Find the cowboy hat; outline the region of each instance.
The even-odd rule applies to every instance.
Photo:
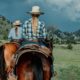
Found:
[[[22,24],[20,20],[17,20],[13,22],[13,25],[16,26],[17,25],[21,25]]]
[[[32,11],[26,13],[33,14],[39,14],[40,15],[45,13],[41,12],[41,11],[39,6],[33,6],[32,9]]]

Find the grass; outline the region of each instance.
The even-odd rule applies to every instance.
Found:
[[[55,72],[56,70],[59,75],[59,69],[62,68],[63,68],[67,67],[71,65],[75,66],[73,65],[78,66],[80,67],[80,44],[76,44],[78,45],[73,45],[73,49],[71,50],[67,49],[66,46],[68,45],[55,45],[55,48],[53,50],[54,60],[54,64]],[[55,77],[54,80],[59,80],[58,77],[59,76]],[[53,80],[53,79],[52,79],[52,80]]]
[[[7,40],[0,40],[0,45],[4,44],[5,43],[10,42]]]

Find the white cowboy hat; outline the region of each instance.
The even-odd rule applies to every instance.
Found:
[[[16,25],[21,25],[22,24],[20,20],[16,20],[15,22],[13,22],[14,27]]]
[[[33,14],[40,14],[38,15],[43,14],[45,13],[41,12],[41,11],[39,6],[33,6],[32,9],[32,11],[26,13]]]

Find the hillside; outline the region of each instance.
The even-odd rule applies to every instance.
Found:
[[[80,37],[80,29],[76,31],[72,34],[74,34],[78,37]]]
[[[7,39],[8,32],[11,27],[11,22],[3,16],[0,16],[0,39]]]
[[[72,33],[73,32],[63,32],[55,27],[53,26],[49,26],[47,27],[48,31],[48,36],[49,38],[53,37],[55,42],[56,39],[57,42],[61,41],[64,42],[62,41],[67,41],[68,39],[80,41],[80,28],[79,30]],[[9,31],[12,26],[12,23],[7,19],[3,16],[0,15],[0,39],[7,39],[7,36]]]
[[[57,43],[67,43],[71,42],[72,43],[76,43],[76,41],[80,43],[80,30],[78,30],[74,32],[62,32],[61,30],[57,29],[53,26],[49,27],[47,27],[48,35],[48,36],[50,40],[51,36],[53,36],[54,42]]]

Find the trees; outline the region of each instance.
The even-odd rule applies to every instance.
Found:
[[[4,16],[0,16],[0,39],[7,39],[8,32],[11,27],[12,26],[10,21],[5,18]]]

